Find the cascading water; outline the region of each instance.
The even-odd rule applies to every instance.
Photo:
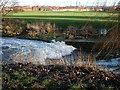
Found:
[[[49,43],[41,41],[33,40],[20,39],[14,38],[2,38],[2,41],[0,37],[0,42],[2,43],[0,47],[0,49],[3,48],[0,51],[0,58],[2,55],[2,61],[6,63],[19,62],[21,63],[30,62],[37,64],[39,64],[48,65],[47,60],[57,61],[58,63],[59,64],[60,64],[59,61],[63,59],[62,58],[66,59],[63,64],[66,63],[70,64],[69,63],[76,58],[80,58],[79,57],[78,51],[77,54],[76,52],[74,57],[74,55],[72,56],[73,53],[72,52],[77,48],[75,48],[72,46],[65,44],[65,42],[61,42],[53,40]],[[116,59],[111,59],[107,61],[105,60],[98,60],[95,62],[97,66],[99,66],[101,68],[106,68],[112,71],[117,71],[115,72],[120,73],[120,58],[114,58]],[[84,61],[79,62],[82,64],[86,64],[90,62]]]
[[[2,53],[2,61],[5,62],[9,63],[14,61],[15,62],[31,62],[35,63],[46,64],[46,59],[60,59],[64,56],[71,54],[76,48],[72,47],[74,46],[69,46],[64,43],[66,42],[62,42],[56,41],[54,40],[49,43],[41,41],[33,40],[20,39],[14,38],[2,38],[2,50],[1,55]]]

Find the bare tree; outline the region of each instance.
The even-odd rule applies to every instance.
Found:
[[[17,0],[0,0],[0,10],[2,15],[5,15],[14,10],[15,6],[18,6],[19,4]]]

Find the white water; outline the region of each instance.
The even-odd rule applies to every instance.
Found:
[[[58,62],[59,64],[59,60],[64,56],[68,55],[67,60],[68,60],[67,63],[68,63],[72,62],[72,58],[75,57],[77,58],[79,55],[78,53],[75,53],[76,56],[73,55],[73,57],[72,56],[72,52],[77,48],[75,48],[72,46],[66,45],[65,42],[58,42],[57,40],[57,42],[53,40],[51,43],[43,42],[44,41],[30,40],[23,39],[9,38],[2,38],[2,41],[1,39],[0,37],[0,42],[2,43],[0,47],[0,50],[1,48],[2,46],[2,51],[1,49],[0,52],[0,58],[2,55],[2,61],[5,62],[9,63],[16,62],[20,62],[22,63],[27,62],[31,62],[39,64],[45,64],[43,65],[50,64],[45,61],[48,59],[50,59],[54,61],[54,60]],[[106,68],[111,71],[114,71],[115,69],[115,72],[120,73],[119,64],[120,66],[120,58],[113,58],[115,59],[111,59],[107,61],[105,60],[99,60],[95,62],[97,66],[99,66],[101,68]],[[91,62],[84,61],[79,62],[82,64],[87,64],[88,62],[88,64]]]
[[[3,57],[2,59],[4,59],[3,62],[5,59],[9,62],[11,61],[9,60],[14,60],[16,62],[31,62],[35,63],[46,64],[46,59],[60,59],[64,56],[71,54],[76,48],[75,48],[72,46],[66,45],[65,42],[54,41],[54,40],[50,43],[45,42],[41,41],[33,40],[20,39],[14,38],[2,38],[2,51],[1,53]]]
[[[114,58],[107,61],[105,60],[100,60],[96,61],[96,64],[101,68],[102,68],[106,69],[110,71],[114,71],[120,74],[120,58]]]

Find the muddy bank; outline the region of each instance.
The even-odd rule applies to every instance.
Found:
[[[2,67],[2,77],[3,75],[2,85],[3,89],[1,90],[17,89],[26,90],[30,89],[43,90],[74,90],[78,89],[91,90],[111,89],[118,90],[120,89],[120,76],[119,74],[115,74],[111,72],[104,71],[94,67],[76,66],[70,66],[52,65],[45,66],[43,65],[37,65],[30,63],[23,64],[19,63],[15,63],[17,64],[3,64]]]

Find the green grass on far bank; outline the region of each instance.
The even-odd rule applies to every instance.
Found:
[[[20,12],[7,15],[2,18],[9,18],[20,19],[26,21],[28,23],[44,22],[46,22],[55,23],[57,27],[66,28],[71,25],[74,26],[78,27],[82,27],[86,25],[93,26],[95,28],[110,28],[114,26],[117,22],[117,13],[112,14],[114,13],[102,12],[71,12],[55,11],[26,11],[24,12]]]

